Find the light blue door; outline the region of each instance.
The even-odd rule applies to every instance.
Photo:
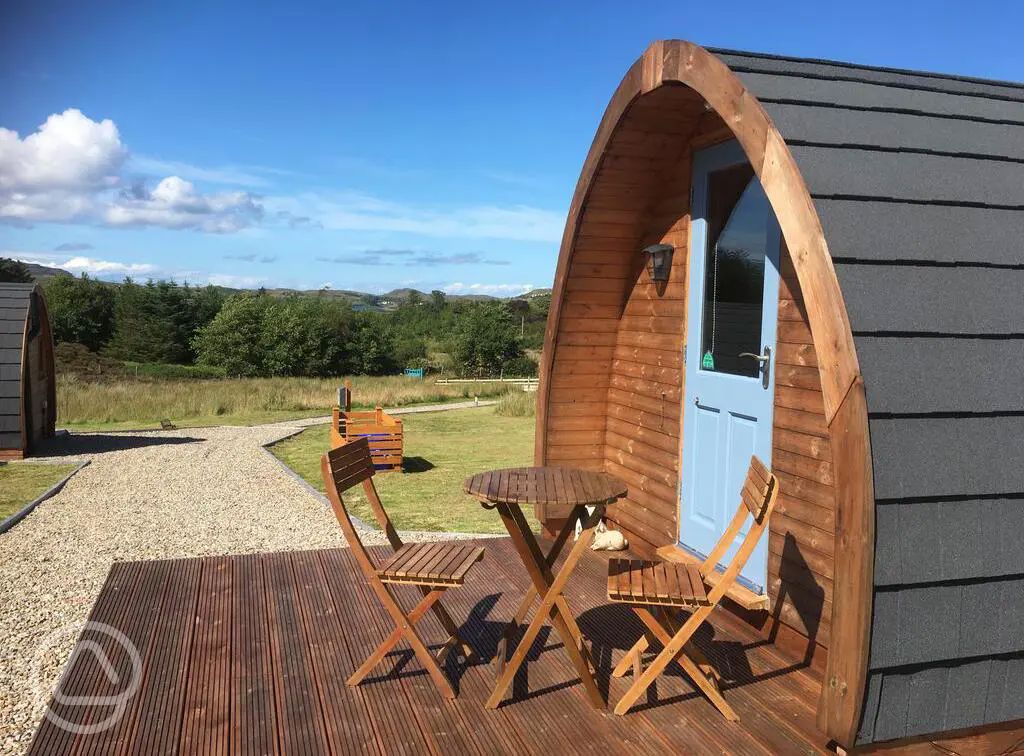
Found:
[[[770,465],[774,384],[774,364],[779,282],[780,231],[772,209],[738,142],[732,141],[696,153],[694,162],[684,399],[680,527],[680,545],[703,558],[708,554],[721,536],[739,505],[741,487],[752,453]],[[757,592],[764,592],[767,568],[767,538],[763,538],[743,570],[740,581]],[[739,538],[721,562],[728,563],[738,546]]]

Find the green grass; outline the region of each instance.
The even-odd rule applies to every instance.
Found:
[[[375,475],[375,483],[390,517],[398,529],[452,532],[505,533],[496,511],[483,509],[479,502],[463,493],[462,486],[464,479],[480,471],[508,467],[530,466],[533,460],[534,419],[530,417],[506,417],[497,415],[493,407],[404,416],[406,471]],[[320,457],[329,447],[328,425],[313,427],[270,448],[275,455],[318,490],[324,491],[319,468]],[[372,523],[372,512],[358,487],[344,497],[353,514]],[[523,510],[534,529],[539,527],[531,507]]]
[[[93,381],[74,375],[61,375],[57,381],[58,426],[78,430],[103,430],[159,428],[161,419],[167,418],[180,427],[207,425],[249,425],[330,414],[342,378],[160,379],[145,376]],[[372,377],[353,377],[353,406],[361,408],[408,406],[466,400],[475,396],[492,396],[510,390],[500,384],[462,384],[438,385],[432,380],[409,379],[400,376]]]
[[[0,521],[16,513],[24,506],[36,498],[74,469],[75,465],[58,465],[25,463],[15,462],[0,467]]]

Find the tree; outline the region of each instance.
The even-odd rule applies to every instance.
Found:
[[[271,317],[265,321],[263,333],[266,357],[266,369],[269,375],[326,377],[341,374],[344,370],[350,347],[352,314],[349,308],[336,300],[319,297],[289,296],[274,302],[269,311]]]
[[[140,286],[127,278],[119,290],[115,312],[115,330],[107,350],[111,356],[128,361],[186,364],[194,362],[195,354],[192,344],[197,331],[211,321],[223,305],[223,294],[214,287],[195,288],[170,281],[150,281]]]
[[[518,334],[518,325],[507,307],[502,302],[479,302],[470,306],[458,321],[454,347],[456,361],[464,372],[474,375],[496,375],[507,361],[521,356],[522,352]]]
[[[15,283],[30,283],[34,280],[28,266],[20,261],[7,258],[0,258],[0,282]]]
[[[107,344],[113,335],[116,291],[114,286],[90,278],[84,273],[81,278],[66,276],[56,276],[44,282],[43,287],[53,328],[54,340],[58,342],[82,344],[91,351],[97,352]]]
[[[224,368],[229,376],[255,377],[269,374],[265,332],[266,323],[273,307],[273,300],[265,294],[240,294],[228,298],[221,309],[209,324],[199,330],[192,343],[200,364]]]
[[[355,374],[378,375],[396,372],[399,366],[396,364],[394,339],[385,316],[379,313],[358,313],[354,323],[348,362],[349,371]]]
[[[348,366],[353,345],[351,312],[342,303],[327,298],[291,296],[277,300],[265,294],[245,294],[229,297],[214,319],[199,331],[192,343],[201,364],[224,368],[229,375],[250,377],[271,376],[309,376],[324,377],[342,374]]]

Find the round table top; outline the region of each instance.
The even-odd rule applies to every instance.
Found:
[[[628,487],[621,480],[605,473],[561,467],[530,467],[526,468],[511,468],[478,473],[464,481],[464,491],[484,502],[495,504],[532,504],[588,506],[610,503],[626,495]]]

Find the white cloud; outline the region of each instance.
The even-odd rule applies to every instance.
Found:
[[[499,296],[514,296],[525,293],[536,288],[533,284],[492,284],[455,282],[442,287],[444,291],[450,294],[473,294]]]
[[[105,209],[103,219],[110,225],[116,226],[141,225],[153,225],[171,228],[193,228],[216,233],[239,231],[262,217],[262,207],[247,192],[228,192],[204,195],[197,192],[193,184],[174,175],[160,181],[152,192],[137,189]]]
[[[6,250],[0,252],[0,256],[8,257],[30,263],[59,268],[75,274],[85,273],[98,277],[145,275],[156,273],[159,269],[156,265],[145,263],[128,263],[105,260],[83,256],[71,256]]]
[[[77,221],[116,226],[148,225],[179,229],[187,228],[219,233],[237,231],[259,221],[263,209],[253,195],[239,191],[203,194],[190,182],[173,175],[161,180],[150,193],[141,183],[125,191],[123,174],[128,151],[121,141],[117,127],[111,120],[93,121],[77,109],[69,109],[60,114],[53,114],[33,133],[23,139],[14,131],[0,127],[0,220],[16,223]]]
[[[205,281],[200,280],[199,282],[230,288],[258,288],[267,284],[267,279],[262,277],[242,276],[227,274],[209,274],[204,277],[200,275],[200,279],[205,278]],[[194,277],[188,280],[196,280]]]
[[[119,180],[119,173],[128,152],[121,142],[117,127],[110,119],[94,122],[76,109],[68,109],[64,113],[51,115],[37,131],[23,139],[14,131],[0,127],[0,191],[27,194],[53,190],[93,190],[116,186]]]
[[[278,170],[256,166],[234,166],[230,165],[211,168],[195,165],[181,161],[165,160],[155,157],[132,154],[127,166],[130,170],[155,175],[176,175],[190,180],[207,182],[216,184],[253,187],[266,187],[270,182],[260,173],[281,173]]]
[[[565,217],[560,213],[523,205],[504,207],[485,205],[450,208],[434,208],[386,201],[370,195],[354,192],[329,193],[308,193],[293,197],[267,198],[266,205],[276,210],[310,217],[321,223],[324,228],[338,230],[400,232],[440,238],[484,238],[544,242],[558,242],[561,238]]]
[[[81,256],[76,256],[58,264],[58,266],[73,273],[87,273],[99,275],[106,274],[113,274],[136,275],[153,273],[157,270],[157,266],[145,263],[125,263],[102,260]]]

